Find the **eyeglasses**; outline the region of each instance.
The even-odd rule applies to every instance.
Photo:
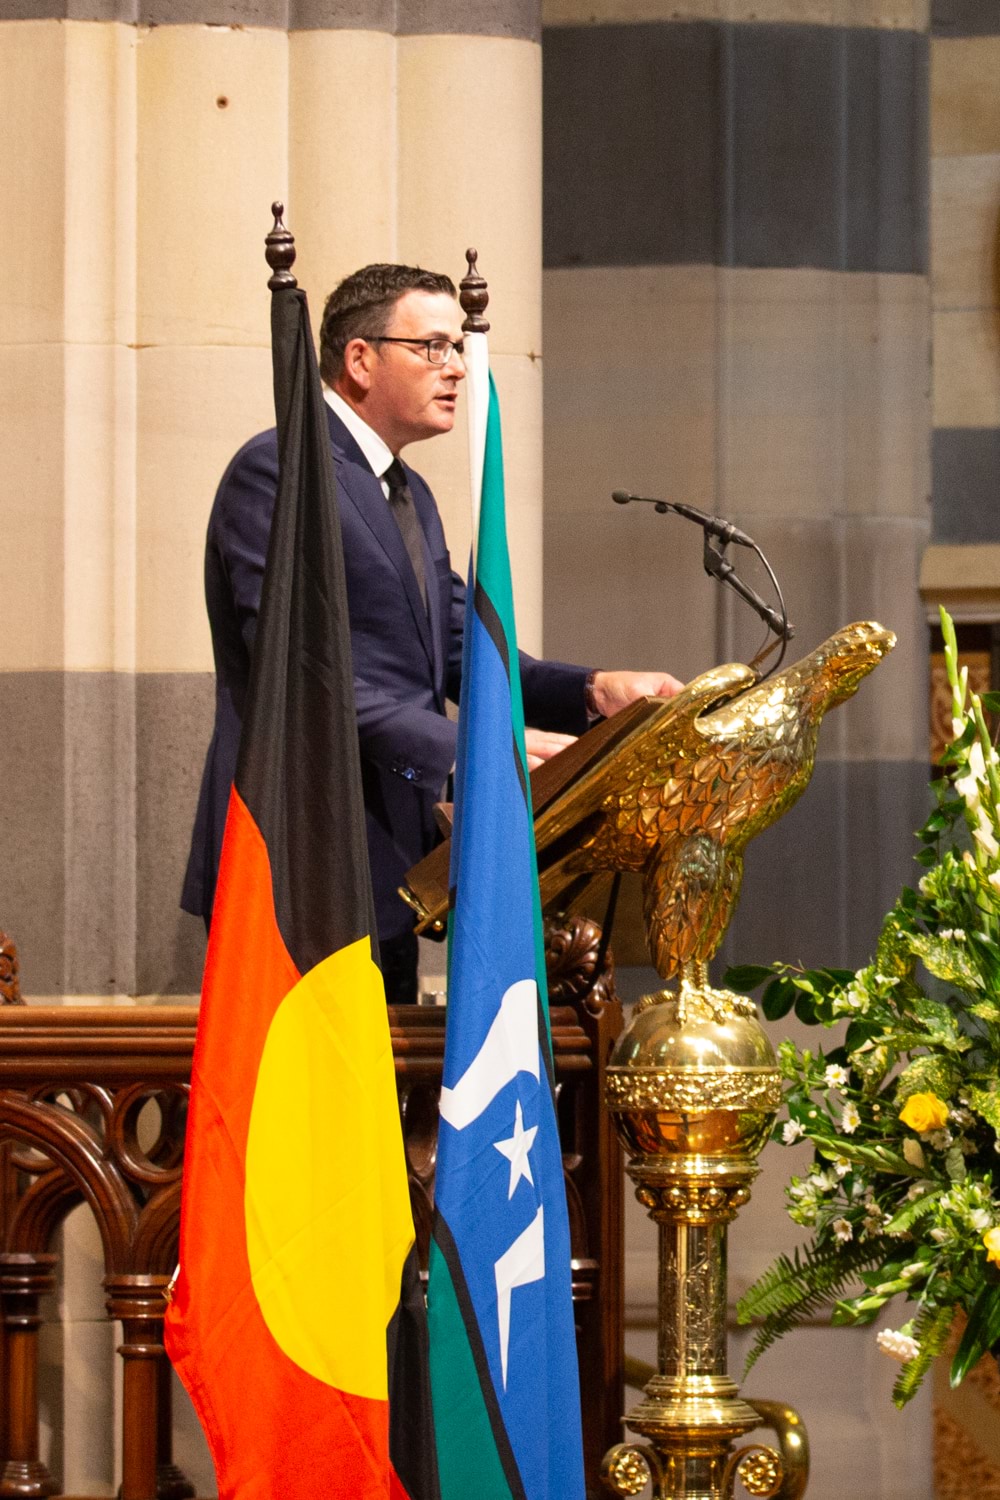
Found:
[[[375,336],[359,335],[371,344],[387,343],[416,346],[424,349],[426,358],[431,364],[439,366],[447,365],[453,353],[457,353],[461,359],[464,355],[464,340],[454,341],[442,338],[422,339],[386,336]]]

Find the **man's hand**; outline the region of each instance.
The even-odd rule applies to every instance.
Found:
[[[525,728],[525,746],[529,771],[535,769],[574,742],[576,736]]]
[[[671,674],[630,671],[598,671],[594,674],[592,686],[593,703],[598,712],[605,717],[609,717],[637,699],[646,696],[672,697],[682,689],[683,684]]]

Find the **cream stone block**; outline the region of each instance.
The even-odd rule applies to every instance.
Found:
[[[727,515],[751,512],[820,516],[843,511],[912,515],[923,509],[926,492],[927,351],[929,326],[924,278],[854,275],[812,270],[772,271],[727,271],[720,275],[720,506]]]
[[[90,1205],[82,1204],[67,1216],[61,1231],[60,1285],[58,1289],[59,1316],[64,1323],[104,1321],[106,1315],[105,1296],[102,1281],[105,1271],[100,1233]]]
[[[246,439],[274,424],[270,349],[247,348],[165,349],[141,350],[137,357],[137,671],[211,671],[212,659],[203,590],[203,565],[206,525],[217,485],[231,457]]]
[[[270,202],[287,196],[287,36],[282,30],[178,25],[156,27],[139,32],[137,73],[139,150],[137,200],[137,336],[140,347],[177,344],[264,345],[269,339],[269,299],[263,239],[271,225]]]
[[[64,610],[64,666],[71,670],[132,670],[135,662],[135,351],[121,346],[67,344],[65,351],[64,412],[64,523],[66,568]]]
[[[991,155],[937,157],[931,164],[931,259],[933,300],[936,310],[998,306],[998,234],[1000,230],[1000,151]]]
[[[608,515],[614,489],[681,500],[712,510],[716,485],[716,291],[718,272],[710,266],[552,270],[545,272],[545,500],[547,512]]]
[[[172,1373],[173,1411],[173,1448],[174,1462],[193,1483],[196,1496],[215,1496],[218,1490],[214,1467],[203,1432],[186,1391],[176,1376]]]
[[[65,34],[65,338],[77,343],[134,342],[135,294],[135,200],[137,148],[135,70],[137,41],[135,27],[107,23],[65,22]]]
[[[936,38],[931,43],[931,155],[993,154],[1000,151],[1000,90],[996,85],[1000,73],[1000,37]]]
[[[583,11],[579,0],[543,0],[542,13],[544,26],[701,20],[722,20],[730,22],[767,22],[911,29],[926,30],[929,19],[929,0],[591,0]]]
[[[930,289],[924,276],[885,275],[838,275],[835,283],[840,300],[842,339],[839,356],[845,492],[835,509],[854,515],[890,515],[926,517],[931,484],[929,431],[931,419],[929,336],[930,326]]]
[[[968,310],[942,311],[934,315],[934,426],[939,427],[1000,427],[1000,317],[994,308]]]
[[[294,272],[309,294],[314,326],[318,324],[325,296],[344,277],[367,263],[396,260],[396,41],[390,34],[380,32],[307,30],[289,35],[289,192],[286,222],[295,236],[298,254]]]
[[[465,249],[478,248],[480,272],[489,282],[492,353],[540,353],[541,179],[541,49],[535,42],[474,36],[410,36],[398,41],[398,249],[401,260],[448,272],[457,283],[466,272]]]
[[[944,604],[954,616],[960,614],[968,618],[991,618],[1000,592],[1000,544],[950,545],[936,544],[927,548],[921,560],[920,579],[920,592],[930,620],[936,624],[938,604]]]
[[[113,1390],[115,1366],[120,1360],[115,1351],[120,1334],[116,1338],[116,1325],[106,1318],[99,1321],[66,1323],[63,1330],[63,1377],[62,1484],[68,1495],[114,1495],[114,1478],[118,1445],[115,1436]]]
[[[545,650],[549,656],[608,669],[668,670],[684,681],[717,664],[716,626],[717,586],[703,573],[701,531],[678,518],[657,515],[650,506],[618,508],[609,502],[605,513],[557,514],[545,516]]]
[[[66,104],[65,100],[66,32],[64,24],[56,20],[0,22],[0,137],[4,144],[4,198],[8,217],[16,220],[19,246],[15,271],[5,276],[0,303],[0,339],[3,343],[36,344],[59,340],[63,335],[63,280],[66,180]]]
[[[10,562],[0,598],[0,666],[4,670],[58,670],[63,666],[65,550],[64,521],[65,491],[64,452],[64,349],[56,344],[8,346],[0,354],[0,407],[5,415],[0,427],[0,473],[2,477],[4,540]]]

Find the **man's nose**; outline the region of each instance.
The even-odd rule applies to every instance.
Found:
[[[464,359],[457,349],[453,348],[448,361],[444,367],[444,374],[457,381],[466,378],[467,371]]]

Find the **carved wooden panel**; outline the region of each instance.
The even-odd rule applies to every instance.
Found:
[[[37,1351],[39,1298],[54,1285],[56,1259],[48,1247],[68,1210],[85,1200],[95,1216],[102,1241],[107,1312],[123,1326],[124,1404],[121,1500],[186,1500],[194,1491],[171,1460],[168,1370],[162,1344],[164,1293],[176,1261],[186,1104],[198,1012],[188,1007],[90,1008],[26,1007],[8,999],[0,1008],[0,1233],[0,1355],[0,1495],[51,1496],[57,1488],[38,1455]],[[554,1060],[571,1232],[571,1250],[583,1392],[586,1458],[596,1495],[599,1458],[617,1437],[622,1403],[622,1241],[623,1177],[615,1132],[602,1104],[604,1066],[622,1021],[610,971],[597,973],[600,930],[582,918],[547,930]],[[418,1250],[425,1266],[432,1222],[438,1102],[444,1047],[444,1010],[390,1006],[389,1017]],[[16,989],[16,954],[10,979]]]

